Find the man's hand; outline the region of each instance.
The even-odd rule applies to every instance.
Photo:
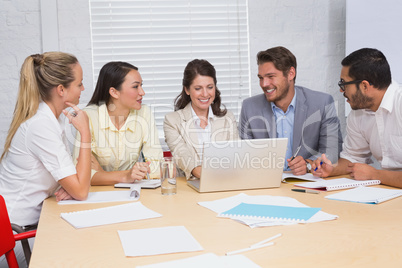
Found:
[[[323,153],[321,158],[317,158],[312,164],[312,173],[314,176],[321,177],[329,177],[332,172],[334,168],[331,161],[324,155]]]
[[[376,169],[370,165],[358,163],[349,163],[347,169],[346,169],[349,174],[350,172],[350,176],[356,180],[371,180],[376,179],[375,177]]]
[[[302,156],[298,156],[293,159],[294,160],[288,159],[287,158],[288,164],[288,165],[294,175],[302,175],[306,174],[307,170],[306,162],[304,158]]]

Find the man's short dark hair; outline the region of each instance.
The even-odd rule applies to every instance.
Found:
[[[343,59],[341,63],[343,67],[349,67],[349,76],[354,80],[366,80],[375,87],[379,89],[387,89],[392,82],[391,75],[390,67],[384,54],[380,51],[376,49],[370,48],[363,48],[353,52]]]
[[[264,51],[260,51],[257,55],[257,64],[259,65],[263,64],[267,62],[271,62],[274,64],[275,68],[283,72],[283,74],[285,77],[288,73],[291,67],[294,67],[296,73],[297,63],[296,58],[287,48],[280,46],[276,47],[274,47]],[[295,72],[294,83],[296,79],[296,74]]]

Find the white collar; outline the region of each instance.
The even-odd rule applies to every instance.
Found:
[[[192,116],[195,122],[199,122],[200,120],[200,119],[192,107],[191,103],[190,102],[191,113],[192,111]],[[211,106],[209,106],[208,117],[208,122],[209,120],[214,118],[214,116]]]
[[[384,95],[380,105],[379,108],[385,109],[386,110],[391,113],[393,109],[394,99],[395,93],[396,95],[397,90],[400,90],[398,83],[394,81],[392,81],[392,82],[388,88],[387,89]]]

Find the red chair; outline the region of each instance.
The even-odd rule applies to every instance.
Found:
[[[172,157],[172,153],[169,151],[164,151],[163,154],[164,157]]]
[[[29,231],[21,233],[15,234],[13,232],[9,218],[4,198],[0,195],[0,235],[1,239],[0,242],[0,256],[5,255],[7,260],[9,268],[18,267],[18,263],[14,252],[14,248],[16,244],[15,242],[21,240],[31,238],[36,236],[36,230]],[[29,260],[26,260],[28,265],[29,265]]]

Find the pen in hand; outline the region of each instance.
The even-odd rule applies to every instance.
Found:
[[[320,165],[319,165],[320,167],[323,163],[323,161],[320,161]],[[313,170],[316,171],[317,171],[318,167],[318,166]]]
[[[293,155],[290,161],[293,161],[298,154],[301,148],[301,144],[296,150],[295,154]]]
[[[141,157],[143,160],[143,162],[146,162],[145,157],[142,150],[141,151]],[[147,175],[147,180],[150,180],[150,177],[148,172],[147,170],[146,177]]]

